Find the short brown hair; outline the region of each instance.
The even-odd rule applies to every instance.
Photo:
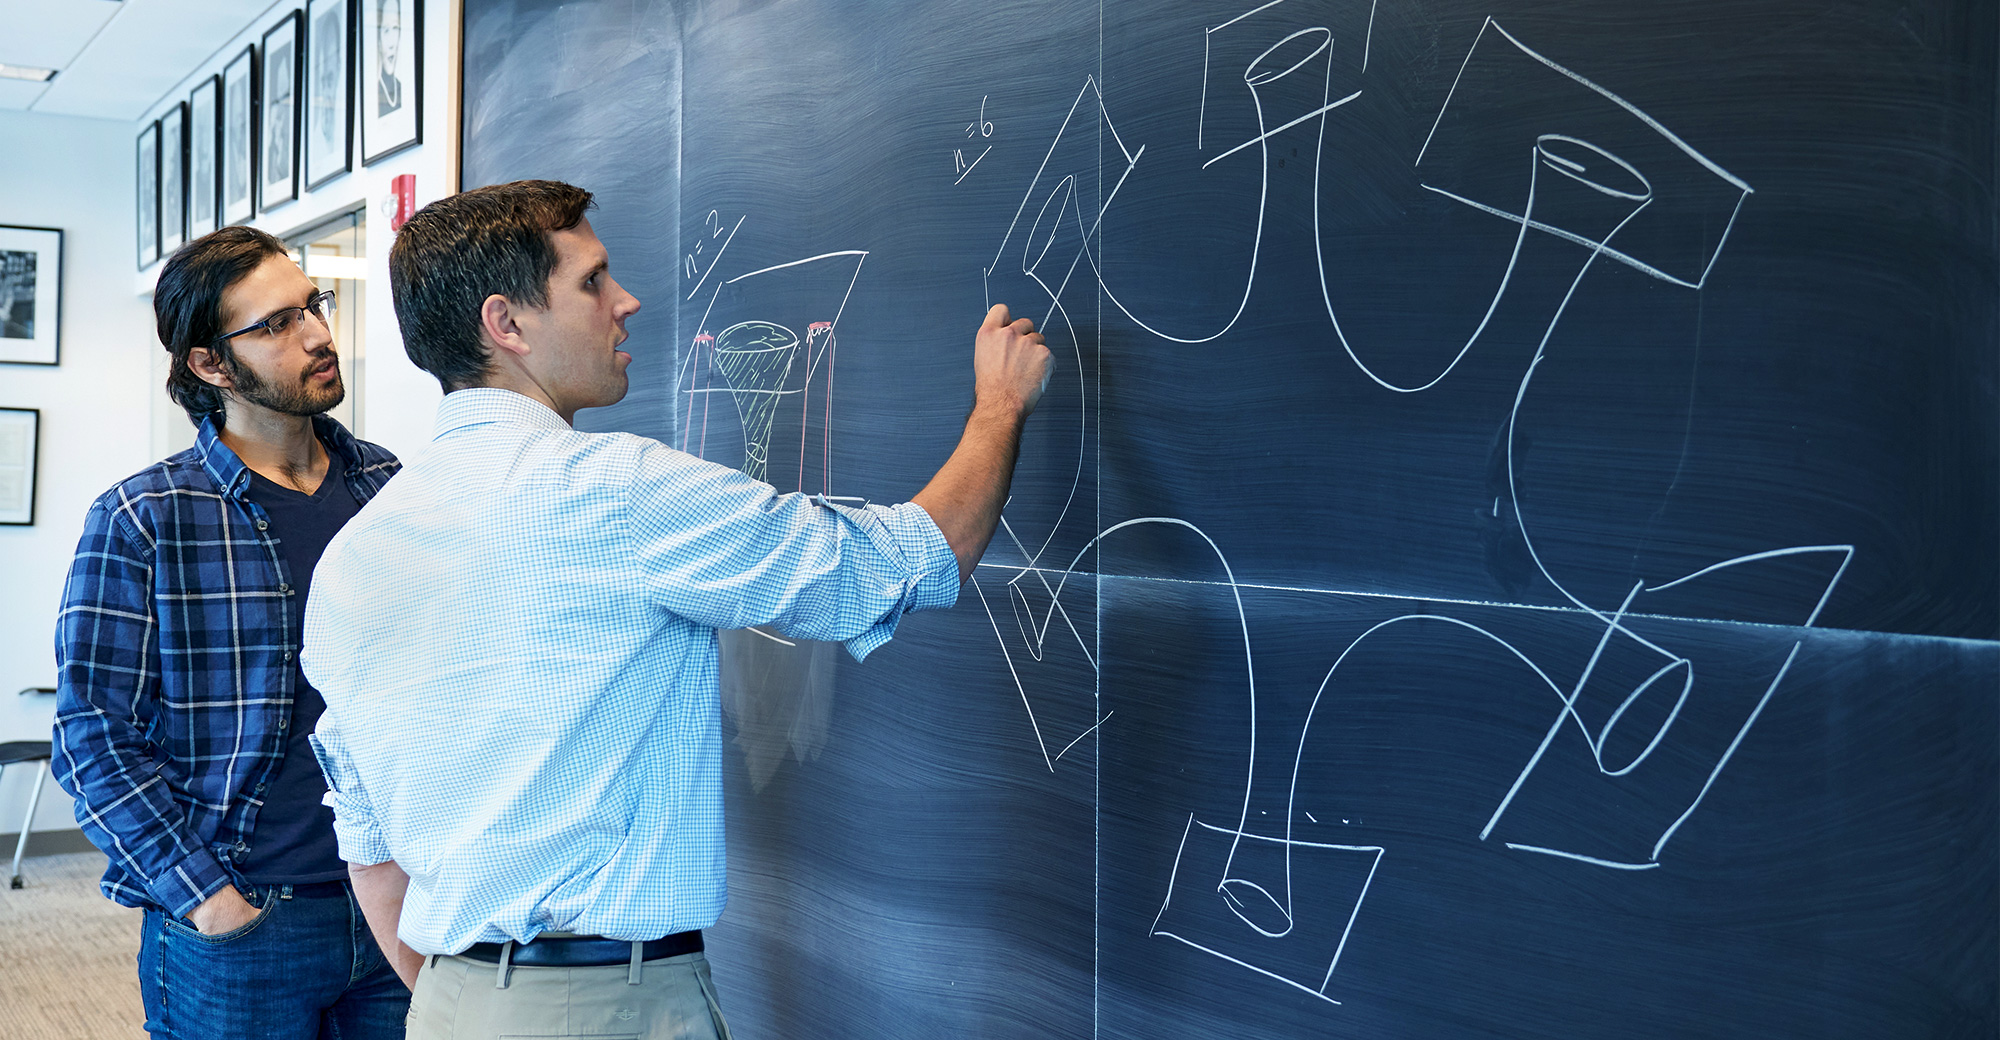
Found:
[[[397,233],[390,255],[390,288],[407,355],[415,365],[437,378],[446,393],[478,384],[491,372],[491,359],[480,338],[483,301],[495,293],[527,307],[540,308],[548,305],[548,282],[559,261],[550,233],[576,228],[594,202],[591,192],[554,180],[524,180],[476,189],[434,201],[414,214]]]
[[[188,356],[195,347],[208,349],[226,370],[235,362],[222,325],[221,300],[227,289],[260,267],[268,257],[288,255],[284,243],[266,232],[246,226],[228,226],[193,240],[175,252],[162,268],[153,296],[158,338],[172,356],[166,390],[198,426],[206,416],[214,413],[220,426],[225,391],[200,379],[191,369]]]

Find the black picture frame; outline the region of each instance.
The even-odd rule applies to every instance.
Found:
[[[258,61],[262,93],[260,115],[261,135],[258,207],[262,213],[297,199],[300,193],[300,92],[302,88],[303,13],[295,8],[264,33]]]
[[[0,407],[0,526],[33,526],[38,487],[38,465],[40,409]]]
[[[304,169],[307,190],[314,190],[354,169],[354,133],[356,0],[308,0],[306,15],[306,49],[304,101]]]
[[[261,168],[258,161],[261,141],[261,84],[255,44],[249,45],[227,64],[222,74],[224,98],[223,120],[223,150],[221,159],[222,197],[221,219],[224,224],[244,224],[255,217]]]
[[[60,229],[32,226],[0,225],[0,363],[54,366],[60,363],[64,231]]]
[[[160,258],[159,205],[160,126],[156,120],[145,125],[136,142],[136,182],[135,199],[137,211],[137,260],[140,270],[153,266]]]
[[[189,146],[188,236],[191,241],[216,230],[222,222],[223,79],[217,74],[201,79],[191,92],[187,103]]]
[[[186,242],[188,136],[187,131],[187,108],[184,102],[177,102],[160,116],[160,252],[162,257],[169,256]]]
[[[360,0],[363,8],[359,19],[361,72],[358,87],[363,165],[373,164],[421,143],[424,88],[424,0]],[[384,62],[385,51],[394,50],[389,63]],[[388,25],[391,13],[395,16],[393,27]]]

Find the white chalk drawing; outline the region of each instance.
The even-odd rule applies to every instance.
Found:
[[[1107,536],[1144,524],[1182,528],[1203,541],[1221,566],[1241,629],[1249,742],[1241,808],[1232,822],[1188,818],[1152,931],[1335,1004],[1329,990],[1378,870],[1396,868],[1393,847],[1306,841],[1295,824],[1306,812],[1298,785],[1317,721],[1338,710],[1343,664],[1378,634],[1418,621],[1441,623],[1490,643],[1497,660],[1514,662],[1550,693],[1548,731],[1470,841],[1488,841],[1501,832],[1530,778],[1557,753],[1582,753],[1603,782],[1638,781],[1697,691],[1694,659],[1634,629],[1642,599],[1764,566],[1824,560],[1824,581],[1789,625],[1813,628],[1855,554],[1852,545],[1790,546],[1728,558],[1681,576],[1635,583],[1617,606],[1590,603],[1562,580],[1537,547],[1534,520],[1522,508],[1515,433],[1536,375],[1551,360],[1549,341],[1584,279],[1603,259],[1692,292],[1703,289],[1751,188],[1635,105],[1528,46],[1490,18],[1482,24],[1411,168],[1425,190],[1515,226],[1513,248],[1493,277],[1491,300],[1437,368],[1414,380],[1384,376],[1344,327],[1320,232],[1320,159],[1341,108],[1361,97],[1375,16],[1369,2],[1360,41],[1340,41],[1327,25],[1283,26],[1240,74],[1259,129],[1246,140],[1208,145],[1210,96],[1229,76],[1212,64],[1218,34],[1249,34],[1272,24],[1288,0],[1272,0],[1204,30],[1202,91],[1194,122],[1201,170],[1256,159],[1261,165],[1254,229],[1232,312],[1209,329],[1169,329],[1169,319],[1133,312],[1110,283],[1098,252],[1103,221],[1147,151],[1122,136],[1095,77],[1086,77],[982,275],[988,282],[1019,271],[1047,297],[1039,325],[1077,357],[1076,390],[1083,393],[1085,373],[1066,294],[1089,290],[1161,341],[1208,344],[1239,324],[1253,296],[1270,202],[1271,143],[1282,134],[1315,134],[1312,224],[1323,304],[1348,361],[1382,389],[1405,395],[1436,387],[1478,345],[1515,276],[1530,231],[1578,247],[1562,274],[1568,288],[1540,320],[1540,340],[1518,383],[1503,433],[1508,514],[1538,572],[1573,609],[1602,626],[1601,637],[1573,682],[1563,682],[1517,646],[1486,628],[1440,612],[1384,619],[1350,642],[1328,668],[1304,718],[1289,780],[1257,776],[1258,696],[1248,619],[1239,585],[1221,547],[1195,525],[1172,517],[1133,518],[1098,530],[1070,560],[1046,559],[1059,531],[1082,522],[1073,513],[1090,416],[1078,434],[1078,479],[1062,504],[1038,503],[1031,516],[1010,502],[1000,530],[1022,563],[984,563],[973,581],[1048,769],[1091,732],[1115,740],[1116,723],[1105,714],[1057,750],[1037,717],[1026,672],[1044,657],[1057,619],[1096,671],[1091,641],[1063,601],[1064,592],[1096,581],[1080,564]],[[1525,72],[1601,129],[1588,135],[1553,128],[1517,142],[1529,170],[1525,198],[1495,198],[1489,185],[1447,179],[1477,164],[1439,160],[1462,144],[1451,129],[1483,121],[1502,126],[1508,94],[1479,84],[1504,75],[1518,83]],[[1608,870],[1653,871],[1667,845],[1703,802],[1789,673],[1804,642],[1797,639],[1706,769],[1705,780],[1637,848],[1597,846],[1576,835],[1501,840],[1505,848]],[[1614,705],[1594,727],[1579,708],[1608,651],[1652,659],[1636,686],[1599,694]],[[1640,217],[1667,195],[1723,227],[1711,242],[1638,233]],[[1609,761],[1606,748],[1648,695],[1672,702],[1629,760]],[[1280,80],[1316,75],[1316,100],[1297,112],[1266,106]],[[1003,626],[987,586],[1002,573],[1016,624]],[[1251,808],[1275,796],[1283,806],[1281,830]],[[1094,205],[1082,197],[1080,176],[1108,186]],[[1795,571],[1768,579],[1796,586]],[[1557,740],[1572,725],[1580,742]]]
[[[1766,679],[1733,675],[1763,689],[1734,719],[1726,747],[1701,752],[1689,790],[1668,792],[1662,818],[1639,823],[1643,836],[1534,832],[1550,815],[1509,814],[1532,799],[1585,797],[1558,784],[1535,790],[1530,779],[1565,755],[1603,785],[1642,784],[1698,692],[1695,658],[1636,622],[1671,593],[1746,575],[1782,593],[1799,591],[1798,563],[1815,562],[1809,601],[1781,625],[1814,628],[1855,554],[1849,544],[1789,546],[1730,557],[1676,577],[1636,581],[1615,606],[1594,602],[1565,582],[1535,539],[1541,520],[1524,508],[1516,434],[1538,372],[1560,362],[1549,343],[1586,277],[1605,260],[1690,292],[1703,290],[1752,188],[1636,105],[1529,46],[1489,17],[1479,28],[1409,170],[1422,190],[1512,226],[1510,246],[1468,323],[1416,377],[1392,375],[1341,316],[1340,285],[1323,244],[1322,159],[1344,113],[1366,91],[1376,2],[1355,0],[1341,8],[1342,32],[1292,0],[1270,0],[1203,29],[1201,90],[1193,114],[1197,175],[1258,163],[1256,201],[1243,270],[1221,273],[1227,315],[1143,314],[1121,294],[1102,260],[1100,231],[1148,149],[1122,135],[1096,76],[1085,76],[982,273],[990,306],[996,282],[1035,287],[1035,316],[1059,364],[1047,393],[1078,416],[1058,432],[1054,458],[1076,461],[1065,491],[1009,502],[998,532],[1019,561],[984,561],[970,582],[1021,699],[1040,757],[1051,772],[1086,738],[1117,739],[1118,717],[1093,703],[1088,722],[1051,732],[1037,711],[1033,669],[1046,663],[1052,633],[1097,672],[1094,612],[1064,606],[1097,580],[1083,562],[1109,537],[1144,526],[1186,532],[1211,552],[1224,578],[1176,577],[1227,591],[1241,638],[1247,751],[1233,820],[1188,817],[1174,843],[1173,867],[1149,935],[1173,940],[1335,1005],[1333,983],[1378,875],[1398,869],[1394,846],[1308,841],[1318,792],[1300,790],[1316,727],[1340,712],[1348,662],[1387,634],[1420,623],[1467,636],[1548,696],[1548,728],[1467,842],[1484,842],[1589,868],[1635,873],[1661,868],[1663,851],[1703,803],[1787,677],[1804,644],[1800,638]],[[1516,532],[1535,570],[1567,605],[1560,613],[1598,625],[1596,644],[1571,682],[1495,631],[1437,610],[1390,617],[1364,630],[1334,656],[1300,721],[1262,718],[1245,591],[1275,587],[1239,582],[1221,545],[1190,521],[1155,515],[1097,528],[1079,503],[1094,413],[1076,309],[1084,293],[1168,344],[1210,344],[1240,324],[1254,297],[1267,223],[1289,203],[1272,199],[1273,142],[1311,137],[1313,250],[1322,304],[1347,361],[1383,391],[1415,395],[1439,385],[1479,345],[1517,278],[1530,232],[1575,250],[1537,253],[1537,279],[1568,283],[1535,317],[1540,338],[1515,387],[1500,443],[1506,487],[1490,508]],[[745,222],[711,211],[682,266],[695,296],[710,293],[676,383],[676,422],[682,449],[709,457],[709,410],[716,394],[734,406],[745,472],[797,490],[833,494],[834,382],[839,323],[869,253],[858,249],[823,253],[726,276],[721,263]],[[726,288],[808,275],[830,285],[824,315],[787,323],[740,297],[721,332],[708,331]],[[771,725],[772,747],[805,757],[818,747],[809,722],[825,713],[824,699]],[[1543,124],[1496,159],[1476,129],[1521,125],[1518,90],[1540,90],[1532,111]],[[1255,134],[1212,144],[1211,105],[1238,88],[1230,101],[1255,113]],[[1259,775],[1259,735],[1297,726],[1289,776]],[[1647,218],[1656,212],[1698,213],[1713,238],[1656,232]],[[796,401],[800,421],[796,461],[772,432]],[[953,151],[953,184],[962,183],[993,149]],[[994,132],[985,97],[964,136],[977,147]],[[769,632],[745,636],[758,654],[796,649]],[[1611,656],[1639,681],[1609,687]],[[1256,52],[1236,71],[1216,55]],[[1651,733],[1625,734],[1641,717],[1658,720]],[[1608,750],[1614,739],[1637,750],[1617,761]]]
[[[862,501],[858,496],[834,496],[833,456],[834,420],[833,390],[838,350],[838,326],[869,253],[864,250],[839,250],[770,265],[710,281],[746,216],[727,226],[713,210],[703,222],[707,237],[684,257],[684,272],[696,281],[695,294],[708,285],[709,298],[677,377],[675,419],[682,449],[707,459],[710,397],[721,393],[734,407],[741,438],[741,467],[746,474],[785,490],[815,494],[850,504]],[[773,286],[771,295],[819,295],[823,300],[824,318],[789,324],[760,317],[742,317],[712,334],[708,324],[726,287],[747,283],[757,286],[790,276],[793,283]],[[774,466],[774,451],[790,457],[789,445],[772,444],[774,425],[781,408],[789,409],[795,401],[799,418],[797,455]],[[826,288],[821,293],[801,292],[801,284]],[[706,245],[722,240],[712,255],[703,255]],[[757,307],[752,295],[742,305]]]
[[[840,323],[869,253],[863,250],[839,250],[732,272],[723,264],[748,215],[728,221],[712,209],[704,218],[693,248],[683,254],[682,273],[693,285],[686,299],[709,294],[677,376],[674,403],[678,448],[702,457],[737,463],[745,474],[783,490],[847,505],[866,505],[864,497],[835,495],[833,395]],[[734,724],[754,791],[764,789],[787,758],[804,763],[815,759],[827,738],[840,655],[837,643],[790,639],[768,626],[721,632],[719,636],[721,708]],[[710,438],[711,409],[718,394],[734,410],[735,423],[717,423],[738,436]],[[771,320],[782,299],[806,300],[804,319]],[[786,443],[774,442],[780,415],[797,417],[796,456],[787,430]],[[718,332],[709,331],[720,306],[729,322]]]
[[[1326,993],[1385,850],[1383,846],[1334,844],[1271,838],[1204,823],[1191,816],[1176,851],[1173,871],[1168,880],[1168,895],[1150,929],[1153,936],[1175,940],[1334,1004],[1341,1003]],[[1324,902],[1352,891],[1346,915],[1328,914],[1301,923],[1300,931],[1320,934],[1269,936],[1240,934],[1218,911],[1240,912],[1225,887],[1222,902],[1214,899],[1215,852],[1226,848],[1232,855],[1244,840],[1281,847],[1288,866],[1296,856],[1313,875],[1311,889]],[[1206,933],[1194,938],[1182,933],[1198,929]],[[1185,869],[1190,876],[1184,887],[1181,876]],[[1209,854],[1204,864],[1200,853],[1205,849]]]
[[[988,145],[969,162],[964,158],[965,151],[963,147],[954,149],[954,185],[961,183],[992,149],[993,145]],[[965,129],[966,139],[983,138],[991,138],[995,128],[993,122],[986,118],[985,108],[989,96],[982,96],[978,115]]]

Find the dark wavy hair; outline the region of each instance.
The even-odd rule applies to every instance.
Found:
[[[548,282],[559,261],[550,233],[575,228],[594,203],[592,193],[556,180],[525,180],[475,189],[432,202],[413,215],[396,234],[389,261],[391,292],[407,355],[416,366],[436,377],[446,393],[481,384],[491,371],[491,358],[481,339],[481,312],[485,299],[496,294],[533,309],[548,306]]]
[[[191,369],[188,356],[197,347],[211,351],[225,370],[234,368],[235,359],[228,343],[217,339],[229,330],[222,329],[221,300],[227,289],[256,269],[269,257],[287,255],[284,243],[268,233],[246,226],[229,226],[195,239],[176,251],[163,266],[153,296],[157,335],[172,357],[166,388],[170,397],[185,410],[197,426],[211,413],[221,425],[225,391],[201,380]]]

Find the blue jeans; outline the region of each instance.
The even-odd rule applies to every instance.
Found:
[[[368,1040],[403,1037],[410,994],[379,951],[346,881],[296,886],[252,886],[241,894],[261,912],[251,922],[230,932],[206,937],[184,920],[150,909],[144,916],[137,964],[148,1032],[157,1040]]]

